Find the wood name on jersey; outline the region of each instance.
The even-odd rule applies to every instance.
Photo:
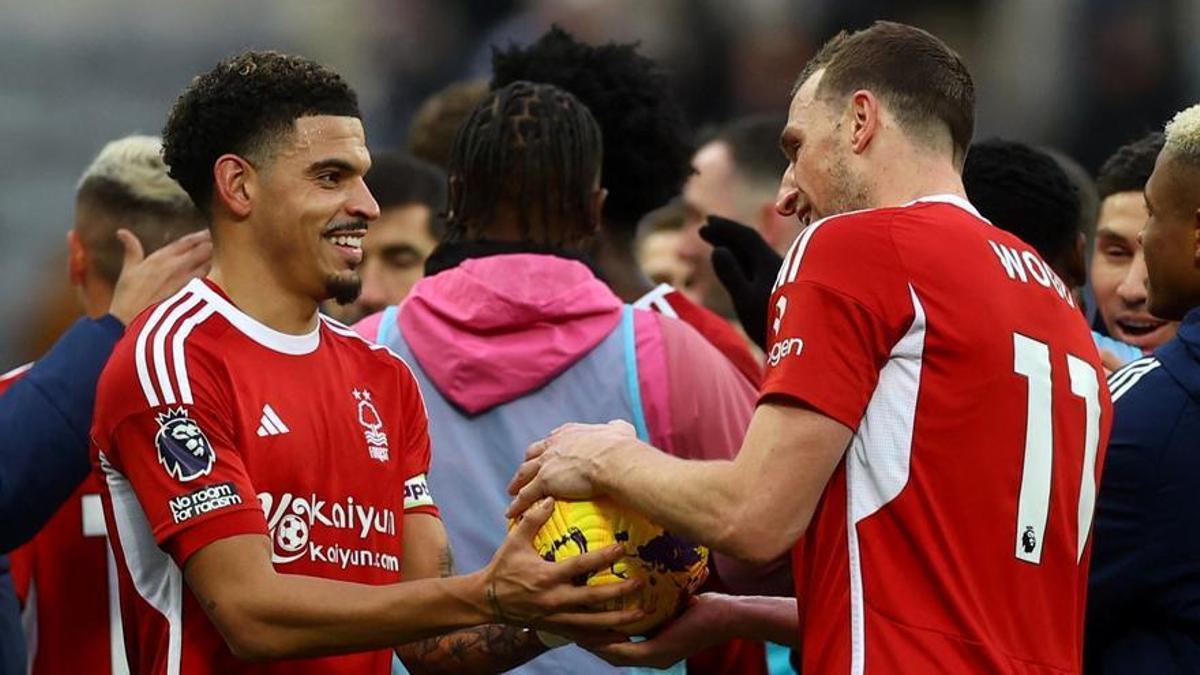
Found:
[[[1073,294],[1061,279],[1037,254],[1030,251],[1019,251],[1005,245],[990,240],[988,241],[1009,278],[1028,284],[1033,282],[1047,289],[1051,289],[1073,309],[1076,305]]]

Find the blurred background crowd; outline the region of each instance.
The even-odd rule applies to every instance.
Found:
[[[1190,38],[1200,31],[1200,4],[1189,0],[579,0],[343,0],[333,3],[206,1],[199,3],[166,3],[153,0],[75,0],[71,3],[6,0],[0,10],[0,167],[0,311],[0,370],[37,357],[79,312],[66,282],[63,239],[71,224],[74,188],[82,169],[106,141],[133,132],[157,134],[176,93],[194,76],[221,58],[246,47],[268,47],[305,55],[338,69],[360,93],[371,148],[404,148],[407,130],[422,101],[450,83],[488,76],[492,45],[527,44],[556,22],[586,42],[635,41],[667,70],[690,122],[698,132],[746,113],[784,113],[793,79],[817,46],[839,28],[864,26],[881,17],[905,21],[930,29],[962,54],[974,75],[979,95],[977,139],[1000,135],[1061,149],[1094,173],[1113,148],[1153,128],[1200,94],[1200,43]]]

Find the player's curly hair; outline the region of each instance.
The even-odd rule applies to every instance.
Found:
[[[553,84],[571,93],[589,109],[603,131],[603,182],[608,194],[604,207],[606,232],[633,240],[639,218],[678,195],[691,172],[692,134],[666,77],[653,61],[637,52],[637,45],[612,43],[596,46],[580,43],[557,25],[530,46],[493,50],[493,90],[519,80]]]
[[[1164,147],[1165,137],[1162,132],[1155,131],[1147,134],[1118,148],[1115,153],[1104,162],[1097,177],[1097,191],[1101,200],[1119,192],[1142,192],[1152,173],[1159,153]]]
[[[552,85],[517,81],[489,94],[464,123],[455,140],[449,167],[450,195],[445,240],[455,242],[483,236],[498,207],[504,205],[518,216],[524,239],[558,247],[586,238],[596,231],[588,210],[601,170],[602,141],[600,129],[587,108],[572,95]]]
[[[1047,261],[1053,263],[1069,253],[1076,245],[1079,236],[1081,202],[1078,192],[1066,173],[1051,155],[1023,143],[993,138],[971,145],[964,165],[963,180],[969,200],[994,225],[1013,234],[1031,246]]]
[[[217,158],[226,153],[241,155],[253,163],[268,159],[275,142],[292,130],[296,118],[311,115],[360,116],[356,94],[336,72],[308,59],[272,51],[247,51],[220,62],[211,70],[195,78],[176,100],[163,131],[164,157],[172,177],[179,183],[203,212],[209,215],[214,187],[212,169]]]

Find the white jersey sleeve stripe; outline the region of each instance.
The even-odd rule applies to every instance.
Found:
[[[195,327],[201,324],[216,312],[215,308],[207,304],[198,311],[184,321],[173,337],[172,344],[173,361],[181,402],[190,405],[194,403],[187,368],[185,350],[186,340]]]
[[[787,277],[787,282],[790,283],[795,281],[798,275],[803,258],[808,245],[815,233],[824,223],[819,222],[811,225],[801,234]]]
[[[34,362],[30,362],[13,369],[0,375],[0,382],[13,379],[24,374],[26,372],[34,365]]]
[[[849,567],[851,651],[850,675],[863,675],[867,661],[866,606],[870,604],[865,598],[868,589],[863,580],[863,563],[857,524],[878,511],[900,495],[910,479],[914,432],[927,332],[926,314],[919,297],[910,283],[909,288],[914,316],[908,331],[895,345],[880,372],[878,382],[846,454],[847,512],[847,538]]]
[[[634,309],[641,310],[655,311],[667,316],[674,318],[678,318],[674,313],[674,311],[664,298],[667,293],[671,293],[675,289],[668,283],[659,283],[654,289],[636,300],[634,304]]]
[[[777,275],[772,291],[772,293],[777,290],[783,285],[787,272],[791,266],[791,262],[795,254],[796,249],[800,241],[804,234],[802,231],[793,242],[783,260]]]
[[[167,367],[166,356],[166,339],[184,315],[201,302],[202,298],[197,295],[192,296],[175,306],[157,329],[152,339],[152,345],[151,352],[153,356],[154,370],[162,396],[164,404],[171,405],[177,402],[176,395],[171,383],[171,377]]]
[[[1144,367],[1139,369],[1131,375],[1125,378],[1121,384],[1111,390],[1111,400],[1115,403],[1125,394],[1137,385],[1142,378],[1157,368],[1162,364],[1156,360]]]
[[[1107,382],[1110,390],[1114,390],[1122,385],[1124,381],[1134,376],[1143,371],[1157,361],[1153,356],[1149,356],[1129,362],[1114,372],[1108,377]]]
[[[182,601],[183,581],[180,569],[166,552],[159,548],[154,538],[147,518],[127,477],[109,463],[103,452],[99,454],[100,467],[110,495],[117,541],[112,542],[112,546],[119,546],[135,590],[150,606],[164,617],[168,624],[167,662],[164,675],[180,675],[182,656]]]
[[[135,345],[135,366],[143,392],[150,407],[157,407],[160,403],[159,398],[149,371],[147,355],[147,342],[151,334],[168,310],[182,298],[190,297],[191,293],[185,289],[173,297],[160,303],[151,313],[148,319],[139,332]]]

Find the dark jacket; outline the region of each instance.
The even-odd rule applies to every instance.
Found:
[[[29,372],[0,395],[0,552],[7,552],[31,539],[90,472],[88,441],[98,378],[112,350],[123,333],[125,327],[111,315],[98,319],[80,319]],[[6,559],[0,558],[0,674],[25,672],[24,643]]]
[[[1200,308],[1187,314],[1176,338],[1159,348],[1153,356],[1130,363],[1108,379],[1114,402],[1114,421],[1097,501],[1085,638],[1085,671],[1089,673],[1153,673],[1157,675],[1200,672]]]

